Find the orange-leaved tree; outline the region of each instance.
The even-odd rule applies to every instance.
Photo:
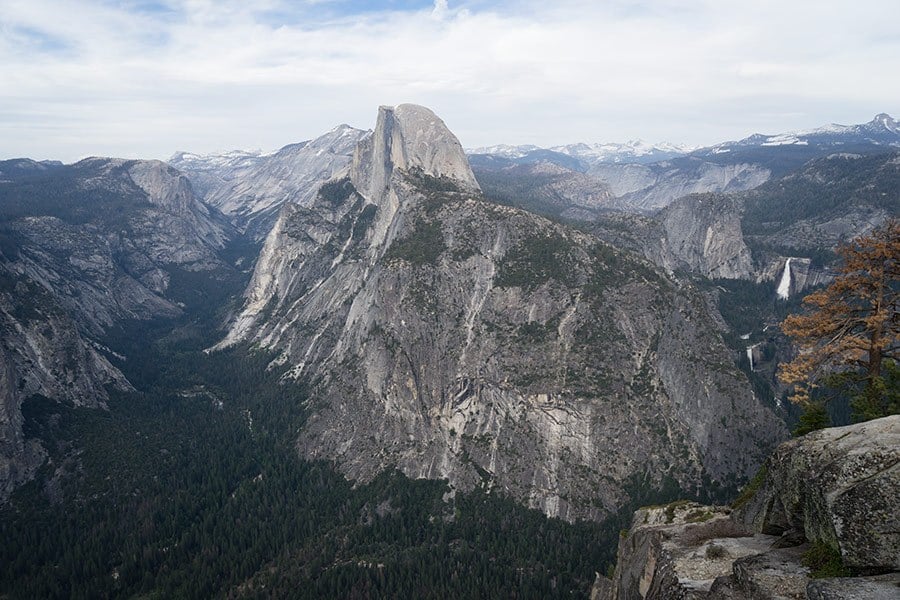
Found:
[[[856,383],[857,389],[851,401],[855,418],[865,420],[898,412],[896,381],[898,352],[900,348],[900,318],[897,313],[900,300],[900,221],[893,218],[869,233],[839,247],[837,251],[842,263],[833,282],[828,286],[804,298],[805,313],[788,316],[782,324],[782,331],[792,338],[799,352],[792,361],[780,365],[779,378],[783,383],[795,385],[791,399],[809,409],[817,409],[810,392],[821,383],[836,384]],[[819,405],[818,410],[824,415],[824,409]]]

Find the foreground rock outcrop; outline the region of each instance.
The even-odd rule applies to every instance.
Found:
[[[483,199],[458,141],[437,116],[421,106],[381,107],[373,135],[359,144],[349,171],[324,185],[311,206],[286,205],[265,244],[241,310],[219,347],[248,342],[274,352],[290,377],[310,382],[310,416],[297,442],[303,456],[333,460],[350,479],[368,480],[384,469],[398,468],[411,477],[446,478],[456,487],[493,486],[546,513],[568,519],[603,518],[631,499],[627,490],[649,492],[668,484],[694,490],[706,478],[727,485],[750,473],[785,432],[779,418],[752,394],[745,376],[733,366],[712,310],[699,293],[666,277],[642,259],[616,249],[587,234],[521,210],[496,205]]]
[[[829,428],[783,444],[766,463],[767,474],[760,491],[740,510],[740,519],[755,530],[780,535],[802,533],[807,540],[823,542],[839,550],[845,565],[851,569],[881,571],[900,571],[900,416],[892,416],[847,427]]]
[[[595,589],[597,599],[661,598],[751,599],[756,598],[896,598],[900,588],[900,415],[855,425],[819,431],[781,445],[767,462],[754,490],[749,490],[735,503],[739,508],[711,507],[686,502],[641,509],[635,513],[633,525],[620,542],[614,580],[598,579]],[[822,566],[815,563],[824,557],[831,561],[830,570],[857,577],[823,578]]]

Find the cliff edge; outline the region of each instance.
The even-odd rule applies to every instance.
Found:
[[[635,513],[632,527],[620,541],[617,564],[611,581],[599,575],[592,599],[755,599],[759,598],[864,599],[898,598],[900,586],[900,415],[854,425],[822,430],[782,444],[768,460],[756,479],[731,508],[706,506],[682,501],[665,506],[642,508]]]

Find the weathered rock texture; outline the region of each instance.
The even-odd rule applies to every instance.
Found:
[[[740,518],[753,529],[780,534],[790,530],[802,531],[808,540],[824,542],[839,549],[844,562],[848,567],[867,570],[900,571],[900,450],[900,416],[893,416],[856,425],[821,430],[781,445],[766,463],[767,475],[762,488],[740,512]]]
[[[730,518],[730,509],[687,502],[677,502],[664,507],[642,508],[635,513],[632,527],[620,541],[612,585],[601,599],[680,599],[707,598],[717,579],[731,577],[735,563],[758,556],[769,550],[777,537],[752,533]],[[782,569],[778,574],[786,576],[780,586],[802,591],[806,583],[804,574],[802,581],[792,581]],[[745,568],[742,572],[745,580],[750,581],[766,570]],[[724,585],[721,580],[716,587]]]
[[[206,202],[220,210],[239,229],[258,241],[266,237],[285,202],[308,207],[314,200],[320,184],[347,169],[357,144],[368,133],[342,124],[314,140],[288,145],[271,155],[258,155],[243,153],[201,156],[184,153],[175,154],[169,162],[197,183]]]
[[[711,278],[739,279],[752,277],[754,270],[752,256],[742,237],[740,218],[740,203],[730,196],[709,194],[685,197],[670,204],[659,216],[661,232],[658,243],[648,246],[647,253],[656,263],[670,271],[681,270],[695,272]]]
[[[180,314],[181,310],[167,295],[172,267],[195,272],[227,268],[218,255],[232,231],[222,218],[196,199],[187,180],[165,162],[88,159],[58,171],[48,178],[0,189],[12,203],[21,202],[25,205],[17,215],[11,208],[3,222],[10,239],[11,251],[7,259],[8,270],[29,278],[46,288],[87,333],[98,335],[111,325],[123,319],[147,319]]]
[[[227,270],[218,255],[231,230],[221,217],[195,199],[188,181],[168,165],[155,161],[130,161],[111,159],[87,159],[74,165],[31,170],[17,180],[0,184],[0,386],[0,500],[4,500],[15,486],[29,478],[44,457],[37,443],[23,438],[22,400],[36,394],[78,406],[103,406],[108,397],[106,386],[128,390],[129,383],[107,359],[112,352],[97,342],[110,327],[130,319],[149,319],[179,315],[183,309],[168,294],[173,269],[187,272]]]
[[[753,189],[769,180],[771,176],[770,170],[757,164],[718,164],[691,157],[687,157],[647,165],[627,164],[598,164],[591,167],[588,173],[607,185],[615,197],[609,205],[620,210],[650,212],[667,206],[676,199],[691,194],[717,192],[735,192]]]
[[[16,486],[29,480],[43,461],[45,454],[39,443],[24,437],[21,408],[22,400],[36,394],[79,406],[96,407],[104,404],[108,397],[106,386],[110,385],[119,389],[130,389],[128,382],[79,331],[75,322],[43,287],[24,276],[12,274],[0,265],[0,335],[2,339],[0,346],[0,501],[5,500]]]
[[[782,444],[766,463],[766,474],[755,494],[736,511],[684,502],[636,511],[631,529],[620,541],[612,586],[601,580],[594,588],[599,599],[703,598],[718,599],[795,598],[896,598],[900,577],[900,527],[898,521],[900,498],[900,415],[851,426],[824,430]],[[864,576],[838,579],[813,579],[803,557],[814,542],[837,549],[846,567]]]
[[[374,134],[359,145],[348,177],[327,183],[309,208],[286,204],[265,244],[246,295],[246,303],[221,346],[247,341],[277,352],[290,377],[307,379],[312,385],[311,415],[297,444],[305,457],[333,459],[350,478],[367,479],[392,466],[413,477],[448,478],[456,486],[494,485],[546,513],[569,519],[606,516],[627,500],[626,481],[658,488],[664,480],[692,489],[706,476],[723,484],[749,474],[785,429],[754,397],[743,374],[734,368],[706,302],[690,288],[681,288],[646,263],[584,234],[517,209],[497,206],[483,200],[458,142],[433,112],[405,104],[394,109],[381,107]]]
[[[895,600],[900,592],[900,573],[892,573],[880,576],[852,578],[836,578],[820,579],[810,582],[806,589],[807,597],[811,600]]]

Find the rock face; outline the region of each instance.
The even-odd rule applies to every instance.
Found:
[[[286,146],[274,154],[262,155],[234,152],[223,155],[198,156],[179,152],[168,161],[184,173],[201,188],[204,201],[217,208],[241,231],[258,240],[265,238],[272,226],[282,205],[286,203],[308,206],[312,203],[321,184],[347,169],[357,144],[368,133],[342,124],[316,139]]]
[[[366,138],[358,145],[354,153],[350,180],[360,194],[377,205],[385,201],[390,192],[391,178],[393,171],[420,172],[429,177],[450,179],[461,191],[476,191],[480,189],[459,142],[436,115],[426,108],[417,105],[406,104],[395,107],[380,106],[376,128],[373,135]]]
[[[751,254],[742,237],[740,218],[740,203],[730,196],[708,194],[685,197],[674,202],[661,212],[658,218],[662,230],[658,245],[649,247],[649,253],[655,262],[670,271],[683,270],[699,273],[710,278],[745,279],[753,277],[754,266]]]
[[[831,280],[827,255],[841,243],[867,233],[900,211],[900,197],[896,192],[900,179],[900,154],[885,153],[869,156],[842,153],[811,161],[797,172],[764,184],[751,191],[731,194],[695,194],[678,199],[651,217],[631,215],[603,215],[594,223],[594,230],[604,238],[637,251],[668,271],[686,270],[709,277],[780,283],[787,259],[791,259],[789,297]]]
[[[896,599],[900,585],[900,573],[894,573],[881,576],[850,578],[836,578],[820,579],[809,583],[806,590],[807,597],[811,600],[892,600]]]
[[[762,598],[895,598],[900,584],[900,538],[898,522],[900,495],[900,415],[851,426],[824,430],[782,444],[768,460],[760,488],[737,511],[682,502],[636,511],[631,529],[620,541],[617,564],[612,582],[600,581],[595,587],[598,599],[667,598],[749,599]],[[832,548],[839,554],[845,567],[862,576],[836,579],[814,579],[804,557],[814,543]]]
[[[897,507],[900,496],[900,416],[893,416],[856,425],[821,430],[783,444],[766,463],[767,475],[762,488],[742,510],[740,516],[743,521],[758,530],[780,534],[791,530],[802,531],[808,540],[821,541],[839,549],[845,565],[860,570],[900,571],[900,512]]]
[[[37,440],[26,440],[23,431],[22,400],[36,394],[79,406],[102,407],[108,398],[106,385],[122,390],[131,388],[127,381],[79,331],[77,325],[49,292],[26,276],[9,272],[5,266],[0,266],[0,330],[2,337],[0,348],[0,502],[6,499],[16,486],[29,480],[44,459],[45,454]]]
[[[685,157],[648,165],[624,164],[598,164],[591,167],[587,173],[608,185],[615,198],[611,203],[612,208],[629,211],[651,212],[667,206],[673,201],[689,194],[720,192],[734,192],[752,189],[771,179],[771,170],[753,163],[718,164],[693,157]]]
[[[730,509],[723,507],[711,507],[688,502],[677,502],[667,506],[640,509],[635,513],[632,528],[620,539],[616,566],[611,585],[606,585],[606,595],[600,596],[601,600],[616,599],[695,599],[713,597],[708,593],[718,580],[729,577],[736,561],[756,557],[770,549],[777,537],[760,534],[754,534],[730,519]],[[805,585],[805,575],[801,572],[802,582],[785,577],[782,586],[802,590]],[[747,571],[747,578],[754,577]]]
[[[333,459],[350,478],[365,480],[392,466],[413,477],[447,478],[457,487],[496,486],[533,507],[563,518],[601,518],[626,501],[625,481],[657,488],[665,480],[687,488],[696,487],[704,476],[724,483],[748,474],[785,430],[777,418],[752,395],[744,375],[732,367],[707,303],[691,289],[679,287],[644,262],[584,234],[520,210],[485,202],[458,142],[435,115],[422,107],[403,105],[393,109],[381,107],[374,134],[359,144],[348,176],[325,183],[311,207],[286,204],[264,246],[241,310],[220,346],[249,342],[276,352],[289,377],[306,379],[312,386],[311,415],[297,444],[304,457]]]
[[[232,231],[223,218],[195,199],[187,180],[165,162],[88,159],[56,171],[50,176],[0,188],[7,208],[1,212],[10,250],[5,256],[9,270],[44,286],[84,331],[97,337],[112,324],[125,319],[146,319],[180,314],[181,310],[167,295],[172,267],[195,272],[228,268],[218,256]]]
[[[188,177],[196,194],[201,198],[205,198],[212,192],[217,189],[234,185],[254,172],[260,163],[264,162],[268,155],[258,152],[235,150],[230,152],[201,155],[183,151],[176,152],[167,162]]]
[[[532,153],[527,158],[507,159],[491,155],[476,155],[474,168],[477,176],[487,184],[485,190],[492,197],[510,196],[510,203],[529,209],[573,219],[592,221],[604,212],[615,211],[649,214],[668,206],[677,199],[690,194],[716,193],[749,190],[769,180],[770,174],[767,169],[753,164],[717,164],[686,157],[652,164],[604,163],[581,165],[559,160],[558,156]]]
[[[0,323],[3,332],[0,353],[0,500],[4,500],[15,486],[29,478],[43,458],[41,448],[23,437],[21,403],[34,394],[79,406],[102,407],[108,397],[106,387],[129,389],[128,381],[105,358],[112,352],[97,342],[111,326],[129,320],[179,316],[182,309],[169,294],[172,273],[228,270],[218,255],[232,231],[221,216],[197,201],[186,179],[166,164],[156,161],[129,161],[113,159],[87,159],[74,165],[32,169],[17,179],[0,184]]]

